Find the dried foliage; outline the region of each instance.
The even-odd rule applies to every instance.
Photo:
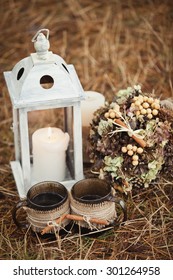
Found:
[[[164,99],[173,96],[173,88],[172,84],[173,70],[172,66],[173,56],[172,48],[173,42],[172,26],[173,18],[173,5],[171,0],[122,1],[118,0],[105,1],[99,0],[94,1],[89,0],[41,1],[12,1],[0,0],[1,25],[0,64],[1,72],[11,70],[16,63],[34,51],[31,39],[40,28],[50,28],[50,36],[51,50],[64,58],[66,62],[74,64],[82,84],[85,90],[94,90],[103,93],[110,103],[120,89],[140,83],[144,92],[154,91],[158,98]],[[2,74],[0,80],[0,129],[1,133],[0,144],[0,259],[173,259],[173,183],[165,179],[142,192],[126,197],[128,210],[128,219],[126,223],[106,231],[99,235],[68,234],[64,236],[56,236],[54,240],[41,238],[30,231],[19,231],[14,224],[11,217],[11,210],[19,198],[9,164],[9,161],[14,159],[14,148],[12,132],[10,128],[12,123],[12,112],[11,103]],[[169,158],[164,170],[165,175],[170,173],[170,163],[172,150],[167,146],[166,151]],[[54,122],[58,123],[59,117],[54,114]],[[87,170],[87,176],[92,176]],[[40,118],[44,123],[44,116]]]
[[[113,97],[113,102],[102,107],[95,112],[92,120],[89,138],[90,145],[89,150],[89,154],[93,165],[94,173],[98,173],[100,178],[109,180],[115,187],[122,188],[122,192],[127,193],[131,191],[133,192],[137,190],[142,191],[142,188],[148,188],[153,181],[158,183],[163,177],[172,180],[172,175],[171,171],[173,163],[173,157],[171,152],[173,149],[173,128],[172,126],[173,102],[169,101],[171,109],[166,108],[163,100],[161,101],[152,94],[143,93],[139,84],[120,91]]]

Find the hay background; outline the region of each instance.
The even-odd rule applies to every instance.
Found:
[[[11,104],[2,73],[11,70],[16,63],[33,52],[32,38],[39,29],[47,27],[50,31],[51,50],[64,58],[66,62],[74,64],[84,89],[102,92],[110,101],[117,90],[138,83],[142,84],[143,90],[149,92],[154,90],[157,96],[168,97],[173,97],[173,5],[171,0],[162,1],[158,0],[112,0],[108,1],[96,0],[67,0],[63,1],[49,0],[30,0],[29,2],[20,0],[0,0],[0,67],[1,71],[0,80],[0,259],[173,259],[173,187],[172,183],[164,181],[141,194],[128,199],[129,221],[116,230],[110,230],[97,237],[82,237],[78,235],[67,235],[63,240],[59,237],[53,241],[40,239],[39,235],[35,236],[29,231],[20,232],[15,226],[11,217],[11,210],[18,198],[15,183],[9,165],[9,161],[14,159],[14,149],[12,132],[10,128],[12,123]]]

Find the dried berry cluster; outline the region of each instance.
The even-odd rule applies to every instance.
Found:
[[[142,117],[140,116],[147,115],[145,116],[149,119],[151,119],[155,116],[157,116],[160,108],[160,101],[159,99],[155,99],[151,97],[146,96],[142,96],[141,93],[139,96],[135,96],[133,99],[133,102],[131,103],[130,110],[131,111],[135,113],[136,117],[140,119]]]
[[[124,90],[120,90],[116,95],[112,103],[106,105],[95,112],[92,122],[89,136],[90,150],[90,158],[93,165],[93,170],[98,173],[101,178],[105,178],[111,181],[120,187],[125,193],[136,188],[149,187],[151,183],[165,175],[169,175],[173,162],[173,128],[172,126],[173,114],[170,108],[169,109],[157,98],[150,94],[142,93],[140,86],[135,86]]]
[[[138,147],[135,145],[128,144],[127,146],[123,146],[121,150],[123,153],[127,153],[130,156],[132,156],[132,165],[136,166],[137,165],[139,164],[139,156],[136,154],[142,154],[143,152],[143,148],[139,147]]]

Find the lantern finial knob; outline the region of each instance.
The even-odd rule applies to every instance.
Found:
[[[49,30],[47,29],[42,29],[38,31],[32,39],[32,41],[34,44],[35,49],[37,53],[38,58],[42,60],[45,60],[47,57],[47,55],[50,45],[48,38],[49,40]],[[46,32],[46,36],[45,36],[43,32]]]

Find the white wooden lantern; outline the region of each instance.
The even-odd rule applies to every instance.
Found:
[[[81,100],[85,99],[85,94],[84,92],[73,65],[67,65],[61,57],[49,51],[49,30],[43,29],[38,31],[32,40],[33,41],[37,53],[33,53],[16,64],[12,71],[4,72],[6,82],[13,107],[13,126],[15,150],[15,161],[11,162],[12,171],[15,179],[20,198],[26,197],[27,192],[30,188],[35,183],[32,172],[33,167],[32,160],[32,150],[30,146],[28,126],[28,112],[39,110],[43,110],[59,108],[64,108],[64,129],[72,138],[72,148],[67,149],[67,165],[65,178],[62,182],[68,189],[77,181],[83,178],[82,140],[81,117]],[[50,88],[43,88],[41,84],[44,80],[51,84]]]

